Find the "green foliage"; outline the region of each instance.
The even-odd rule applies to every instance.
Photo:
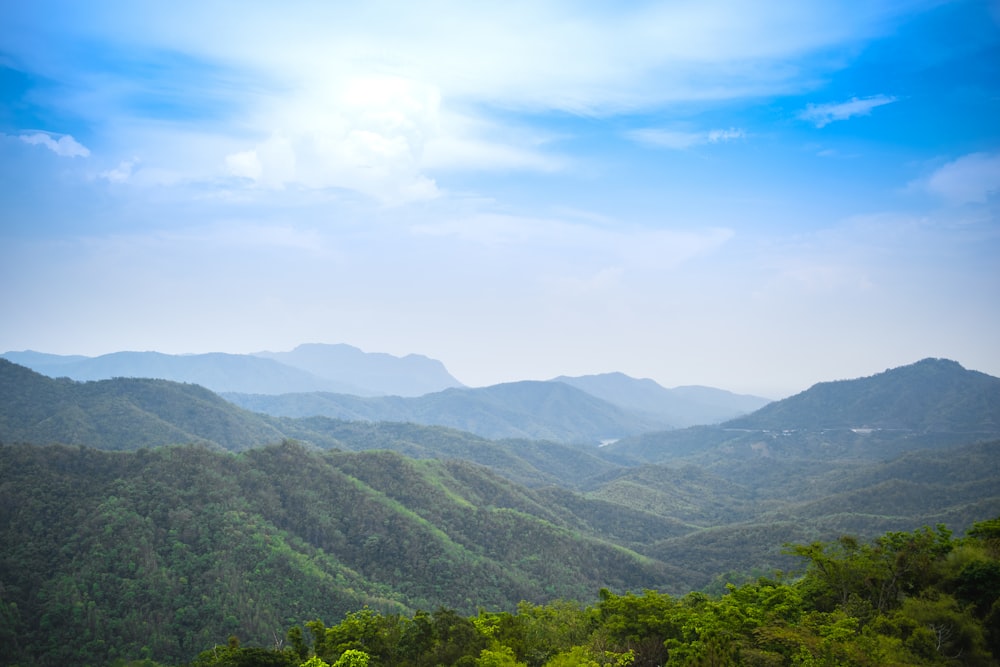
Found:
[[[113,454],[80,447],[0,446],[0,613],[11,622],[0,631],[6,663],[24,655],[41,664],[99,662],[144,655],[179,661],[234,633],[263,646],[287,635],[284,629],[307,618],[347,616],[330,637],[331,652],[320,655],[331,664],[347,648],[387,655],[371,642],[381,633],[403,633],[404,627],[370,628],[374,617],[451,603],[467,614],[482,604],[512,610],[521,599],[538,603],[553,597],[581,597],[603,585],[622,587],[667,579],[661,564],[564,526],[563,513],[545,505],[530,492],[468,463],[413,462],[393,453],[321,453],[288,443],[235,456],[195,447],[175,447]],[[301,658],[311,631],[287,636],[290,651]],[[374,616],[350,611],[368,604]]]
[[[370,656],[366,653],[362,651],[354,649],[347,649],[331,667],[369,667],[370,661]]]
[[[601,663],[597,662],[586,647],[582,646],[575,646],[552,657],[552,659],[545,663],[545,667],[601,667]]]
[[[851,610],[863,620],[874,613],[884,613],[896,608],[904,597],[935,583],[940,579],[940,564],[952,547],[950,531],[940,524],[935,531],[927,527],[911,533],[899,532],[887,533],[872,544],[862,544],[852,537],[845,536],[832,545],[816,543],[791,547],[791,553],[808,560],[810,565],[805,586],[808,593],[821,609],[832,609],[835,605],[846,611]]]
[[[512,648],[498,644],[495,648],[483,649],[479,657],[475,662],[475,667],[527,667],[526,663],[518,661]]]
[[[227,644],[199,652],[190,667],[433,667],[438,666],[521,667],[699,665],[968,665],[988,667],[998,665],[996,631],[991,627],[1000,606],[995,585],[1000,564],[989,548],[990,533],[978,528],[965,538],[956,539],[942,526],[906,532],[889,532],[867,543],[847,536],[835,542],[791,545],[788,549],[807,564],[804,575],[794,580],[763,578],[737,586],[730,583],[719,597],[695,592],[679,597],[649,589],[639,594],[602,589],[593,607],[561,600],[543,604],[520,603],[514,612],[482,610],[470,618],[446,607],[406,615],[382,612],[367,605],[346,613],[335,626],[316,619],[286,631],[287,647],[244,646],[233,634]],[[102,613],[101,607],[89,605],[79,581],[62,580],[63,596],[77,595],[83,603],[43,622],[43,630],[62,645],[73,642],[57,628],[61,622],[78,631],[89,613]],[[100,504],[102,514],[116,519],[98,523],[114,532],[120,523],[140,535],[142,519],[130,514],[120,495]],[[45,652],[37,664],[93,663],[91,644],[66,652]],[[127,560],[144,568],[141,543]],[[242,635],[254,621],[250,615],[232,629]],[[8,613],[21,611],[8,603]]]
[[[203,652],[191,663],[189,667],[297,667],[298,661],[292,656],[284,652],[258,647],[242,647],[238,646],[217,647]]]

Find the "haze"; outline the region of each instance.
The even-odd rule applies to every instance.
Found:
[[[367,351],[427,354],[468,385],[618,371],[667,385],[702,384],[778,398],[823,380],[864,376],[926,357],[946,357],[995,376],[1000,371],[1000,2],[713,2],[645,3],[506,2],[502,3],[5,2],[0,9],[0,349],[95,355],[120,350],[155,350],[169,353],[281,351],[305,342],[349,343]]]

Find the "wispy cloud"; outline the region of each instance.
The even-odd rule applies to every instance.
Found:
[[[984,203],[992,196],[1000,194],[1000,153],[978,152],[963,156],[940,167],[928,177],[914,182],[909,185],[927,191],[957,205],[973,203]]]
[[[615,266],[625,265],[634,270],[655,271],[670,270],[698,256],[714,252],[734,237],[734,230],[722,227],[710,227],[693,230],[648,229],[623,225],[597,226],[552,218],[532,218],[501,214],[478,214],[474,216],[412,226],[415,236],[449,237],[466,243],[491,247],[552,248],[560,254],[571,248],[575,258],[593,258],[599,263],[611,262]]]
[[[727,0],[707,0],[697,3],[636,3],[625,7],[590,5],[585,11],[567,2],[521,2],[497,5],[476,3],[449,6],[446,21],[437,13],[404,3],[375,1],[358,5],[300,4],[295,12],[280,12],[267,5],[247,5],[236,22],[209,3],[178,12],[165,7],[116,8],[114,19],[104,16],[102,30],[116,38],[138,32],[153,47],[175,49],[178,45],[208,62],[243,62],[286,78],[290,71],[303,80],[330,82],[363,75],[386,74],[437,86],[446,97],[493,103],[509,108],[548,109],[594,114],[653,107],[672,101],[734,98],[812,85],[812,68],[824,68],[823,61],[807,63],[802,57],[836,45],[863,40],[881,32],[886,22],[920,2],[880,3],[833,3],[816,0],[768,5],[740,12]],[[283,36],[295,34],[294,44]]]
[[[880,95],[864,98],[855,97],[845,102],[821,104],[810,104],[799,115],[800,119],[814,123],[816,127],[821,128],[833,122],[849,119],[853,117],[870,115],[873,109],[898,101],[896,97]]]
[[[91,151],[74,139],[71,135],[65,134],[56,134],[38,131],[25,134],[21,134],[20,139],[26,143],[33,145],[40,145],[45,147],[62,157],[88,157]]]
[[[103,171],[98,176],[112,183],[123,183],[128,181],[132,176],[134,168],[140,161],[136,158],[121,161],[117,167]]]
[[[698,132],[683,131],[654,128],[645,128],[629,132],[627,136],[637,142],[651,147],[681,150],[699,145],[721,143],[743,138],[746,136],[744,131],[736,128],[720,129]]]

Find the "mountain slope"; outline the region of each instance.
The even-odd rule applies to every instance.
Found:
[[[589,478],[617,466],[599,458],[597,448],[569,446],[553,442],[525,440],[497,442],[469,433],[443,427],[383,422],[350,422],[320,417],[295,419],[270,417],[243,410],[201,387],[160,380],[119,379],[85,382],[50,378],[0,358],[0,442],[15,442],[79,444],[109,450],[130,450],[168,444],[198,442],[237,452],[291,438],[322,447],[349,450],[387,449],[418,458],[455,458],[469,460],[502,472],[510,479],[535,486]]]
[[[954,361],[929,359],[864,378],[818,384],[802,393],[770,404],[753,413],[713,427],[695,427],[674,431],[643,434],[627,438],[605,448],[607,457],[622,463],[676,463],[682,461],[708,466],[724,460],[751,460],[756,458],[812,460],[882,459],[925,448],[947,448],[1000,437],[1000,379],[979,372],[966,370]]]
[[[520,600],[587,599],[603,586],[616,590],[651,587],[673,589],[681,571],[580,531],[581,524],[545,499],[469,463],[416,462],[387,452],[353,453],[315,452],[288,443],[234,455],[193,447],[160,448],[131,453],[112,453],[77,447],[0,446],[0,611],[17,610],[10,618],[20,647],[56,646],[66,654],[52,664],[79,664],[77,652],[101,657],[100,664],[150,651],[159,660],[184,661],[239,630],[244,641],[268,645],[289,626],[317,618],[335,619],[366,604],[386,612],[409,612],[446,606],[471,615],[481,606],[511,610]]]
[[[194,442],[211,443],[223,448],[237,450],[279,441],[284,435],[260,416],[242,410],[202,387],[159,380],[139,379],[120,379],[81,383],[66,379],[54,380],[4,359],[0,359],[0,442],[23,442],[76,444],[115,450],[128,450],[164,444]]]
[[[482,465],[517,483],[533,487],[556,484],[576,489],[581,481],[606,473],[619,466],[600,457],[600,451],[592,447],[522,439],[492,440],[466,432],[445,427],[393,422],[351,422],[322,417],[304,418],[276,418],[271,422],[289,437],[321,447],[355,451],[378,449],[392,451],[415,459],[458,459]]]
[[[635,379],[621,373],[601,374],[575,377],[559,376],[550,381],[568,384],[628,410],[649,414],[678,428],[702,424],[714,424],[753,411],[769,403],[768,399],[746,395],[740,395],[714,388],[697,386],[689,386],[667,389],[650,379]]]
[[[818,384],[799,394],[766,406],[750,415],[731,420],[724,425],[733,428],[766,429],[834,429],[857,428],[896,429],[924,432],[1000,432],[1000,379],[975,371],[965,370],[958,362],[942,359],[925,359],[913,364],[889,370],[869,377]]]
[[[631,412],[562,383],[524,381],[481,388],[450,389],[418,397],[362,397],[323,393],[293,394],[280,396],[225,394],[225,398],[247,409],[278,416],[301,417],[318,415],[347,420],[387,421],[446,426],[490,438],[518,438],[545,439],[564,442],[589,442],[595,444],[603,440],[665,427],[662,421]]]

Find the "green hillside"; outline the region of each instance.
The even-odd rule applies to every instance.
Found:
[[[771,429],[840,429],[863,428],[935,432],[1000,432],[1000,378],[965,369],[956,362],[944,359],[926,359],[865,378],[821,383],[797,395],[768,405],[749,415],[731,420],[725,425],[732,428]]]
[[[470,614],[480,605],[510,610],[521,600],[540,602],[559,597],[584,599],[603,586],[618,590],[650,586],[674,590],[680,571],[595,536],[566,509],[471,464],[411,460],[392,453],[319,453],[289,443],[233,455],[190,446],[114,453],[79,447],[0,445],[0,575],[4,607],[15,610],[15,633],[26,647],[44,643],[81,644],[98,656],[102,645],[136,656],[146,648],[161,658],[181,659],[239,629],[257,642],[266,642],[273,630],[314,617],[335,618],[364,604],[388,611],[449,606]]]
[[[238,408],[202,387],[159,380],[117,378],[112,380],[82,383],[64,379],[55,380],[0,358],[0,442],[24,442],[77,444],[112,450],[127,450],[172,443],[197,442],[210,443],[226,449],[238,450],[278,441],[284,436],[263,418]]]
[[[703,426],[671,431],[650,432],[624,438],[602,449],[604,457],[626,465],[645,463],[719,465],[734,460],[801,461],[867,459],[882,460],[920,449],[952,447],[1000,438],[1000,378],[965,369],[952,360],[928,359],[866,378],[817,384],[805,392],[767,405],[753,413],[715,426]]]

